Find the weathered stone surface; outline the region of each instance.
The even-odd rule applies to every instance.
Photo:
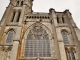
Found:
[[[79,60],[80,59],[80,30],[77,27],[74,21],[74,22],[70,13],[69,10],[66,10],[64,12],[58,12],[51,8],[51,9],[49,9],[49,13],[35,12],[32,11],[32,5],[33,3],[32,4],[33,0],[10,0],[10,3],[9,6],[7,8],[1,21],[0,21],[0,60],[72,60],[75,59],[75,60]],[[42,53],[42,55],[39,55],[39,53],[37,52],[38,50],[37,49],[41,48],[41,51],[39,50],[39,52],[41,52]],[[9,31],[14,31],[14,34],[12,35],[11,34],[9,35]],[[27,50],[28,52],[27,53],[29,52],[28,56],[25,56],[25,53],[26,53],[25,50]],[[38,43],[42,42],[41,44],[42,44],[41,46],[38,45]],[[35,46],[33,43],[34,43],[34,40],[35,42],[38,42],[34,44],[37,44],[37,45]],[[27,40],[28,40],[28,36],[30,41],[27,43]],[[30,44],[30,43],[34,45],[29,45],[29,46],[25,44]],[[35,53],[38,53],[37,56],[34,55]],[[66,41],[68,41],[69,43],[65,44]],[[45,47],[43,46],[43,42],[44,42]],[[6,40],[9,40],[7,44]],[[29,47],[29,51],[27,50],[28,48],[27,47]],[[29,56],[30,55],[30,52],[32,57]],[[61,34],[64,32],[64,35]],[[37,48],[34,50],[35,47]],[[12,40],[12,42],[9,41]],[[36,46],[39,46],[39,47],[36,47]],[[20,12],[21,14],[18,13]],[[45,50],[43,49],[46,48]],[[48,46],[48,48],[46,48]],[[45,51],[44,53],[43,51]],[[50,52],[50,54],[48,54]],[[44,56],[43,54],[45,54]],[[49,56],[46,56],[49,55]],[[19,20],[17,21],[17,20]],[[35,40],[35,39],[37,39]],[[33,40],[31,41],[31,40]],[[43,40],[43,42],[42,41]],[[32,46],[30,47],[30,46]],[[48,48],[50,48],[48,49]],[[33,50],[31,51],[31,50]],[[48,51],[48,50],[50,50]],[[34,51],[36,51],[34,52]],[[72,54],[74,54],[72,55]],[[35,27],[36,27],[36,28]],[[35,29],[34,28],[35,28]],[[40,29],[41,28],[41,29]],[[9,36],[9,37],[8,37]],[[30,37],[31,37],[31,38]],[[9,39],[10,39],[10,40]],[[40,40],[40,41],[39,41]],[[47,41],[46,41],[47,40]],[[33,41],[33,42],[32,41]],[[45,41],[45,42],[44,41]],[[43,48],[44,47],[44,48]],[[31,52],[32,52],[32,53]],[[72,57],[73,56],[73,57]]]

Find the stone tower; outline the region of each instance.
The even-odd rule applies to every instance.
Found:
[[[34,0],[10,0],[10,2],[3,16],[1,21],[0,22],[0,60],[79,60],[80,58],[80,31],[77,27],[74,21],[73,20],[71,13],[70,14],[69,10],[65,10],[64,12],[57,12],[52,8],[49,9],[49,13],[35,12],[34,13],[32,9],[33,1]]]

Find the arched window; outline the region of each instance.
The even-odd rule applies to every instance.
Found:
[[[12,43],[12,39],[14,34],[14,31],[12,30],[8,32],[6,43]]]
[[[28,57],[38,57],[39,54],[39,57],[50,57],[51,56],[50,51],[50,44],[48,35],[46,31],[47,30],[45,30],[40,26],[36,26],[31,30],[30,31],[27,36],[25,50],[25,56]]]
[[[62,34],[64,44],[69,44],[68,36],[67,32],[63,31]]]

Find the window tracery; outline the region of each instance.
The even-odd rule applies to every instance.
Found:
[[[48,35],[46,31],[47,30],[45,30],[40,26],[36,26],[31,30],[30,31],[27,36],[26,44],[25,49],[25,56],[28,57],[37,57],[39,55],[41,57],[50,57],[51,56],[50,53],[50,44]]]

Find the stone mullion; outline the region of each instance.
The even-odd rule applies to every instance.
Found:
[[[65,24],[67,22],[66,17],[67,16],[63,16],[64,22]]]
[[[59,17],[59,22],[62,23],[62,17]]]
[[[23,5],[20,17],[18,25],[21,26],[22,25],[22,21],[24,17],[26,5]]]
[[[69,53],[70,52],[66,51],[66,56],[67,60],[69,59]]]
[[[69,53],[69,60],[72,60],[71,51],[71,47],[68,47]]]
[[[10,54],[8,50],[7,55],[7,60],[9,60]]]
[[[75,60],[76,58],[76,52],[74,52]]]
[[[16,22],[18,18],[19,12],[20,11],[16,11],[15,16],[13,21]]]
[[[21,1],[19,1],[19,6],[21,6]]]
[[[68,59],[71,60],[71,55],[69,51],[68,54]]]
[[[9,22],[12,22],[13,19],[12,19],[14,15],[14,12],[12,12],[10,17]]]

